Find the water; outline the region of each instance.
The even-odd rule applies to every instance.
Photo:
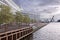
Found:
[[[32,37],[28,37],[32,39],[30,40],[60,40],[60,23],[51,23],[46,26],[40,29],[34,33],[33,33]],[[29,40],[28,38],[27,40]]]

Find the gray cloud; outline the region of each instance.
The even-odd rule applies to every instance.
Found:
[[[42,14],[43,15],[41,16],[46,18],[47,16],[44,15],[48,15],[52,16],[49,14],[56,15],[54,14],[59,14],[60,12],[59,13],[60,9],[60,0],[16,0],[18,1],[14,0],[16,4],[17,2],[18,6],[19,4],[21,8],[22,7],[24,9],[23,12],[30,12],[32,14],[38,14],[38,15]]]

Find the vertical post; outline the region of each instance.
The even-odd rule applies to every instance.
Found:
[[[16,34],[16,40],[17,38],[17,32]]]
[[[5,31],[7,31],[8,27],[7,29],[7,24],[5,24]]]
[[[8,36],[7,35],[6,40],[8,40]]]
[[[0,39],[1,40],[1,37]]]
[[[19,32],[19,37],[21,37],[21,32]]]
[[[13,40],[13,34],[12,36],[12,40]]]
[[[6,33],[6,40],[8,40],[8,37]]]

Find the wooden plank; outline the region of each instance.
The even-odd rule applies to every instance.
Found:
[[[33,33],[33,31],[17,39],[18,40],[19,40]]]
[[[2,38],[0,39],[2,40],[6,40],[6,37]]]
[[[19,29],[9,31],[2,33],[0,33],[0,35],[5,34],[7,33],[16,31],[28,28],[29,28],[31,27],[27,27]]]

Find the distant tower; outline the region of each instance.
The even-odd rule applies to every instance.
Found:
[[[51,22],[54,22],[54,15],[51,20]]]

